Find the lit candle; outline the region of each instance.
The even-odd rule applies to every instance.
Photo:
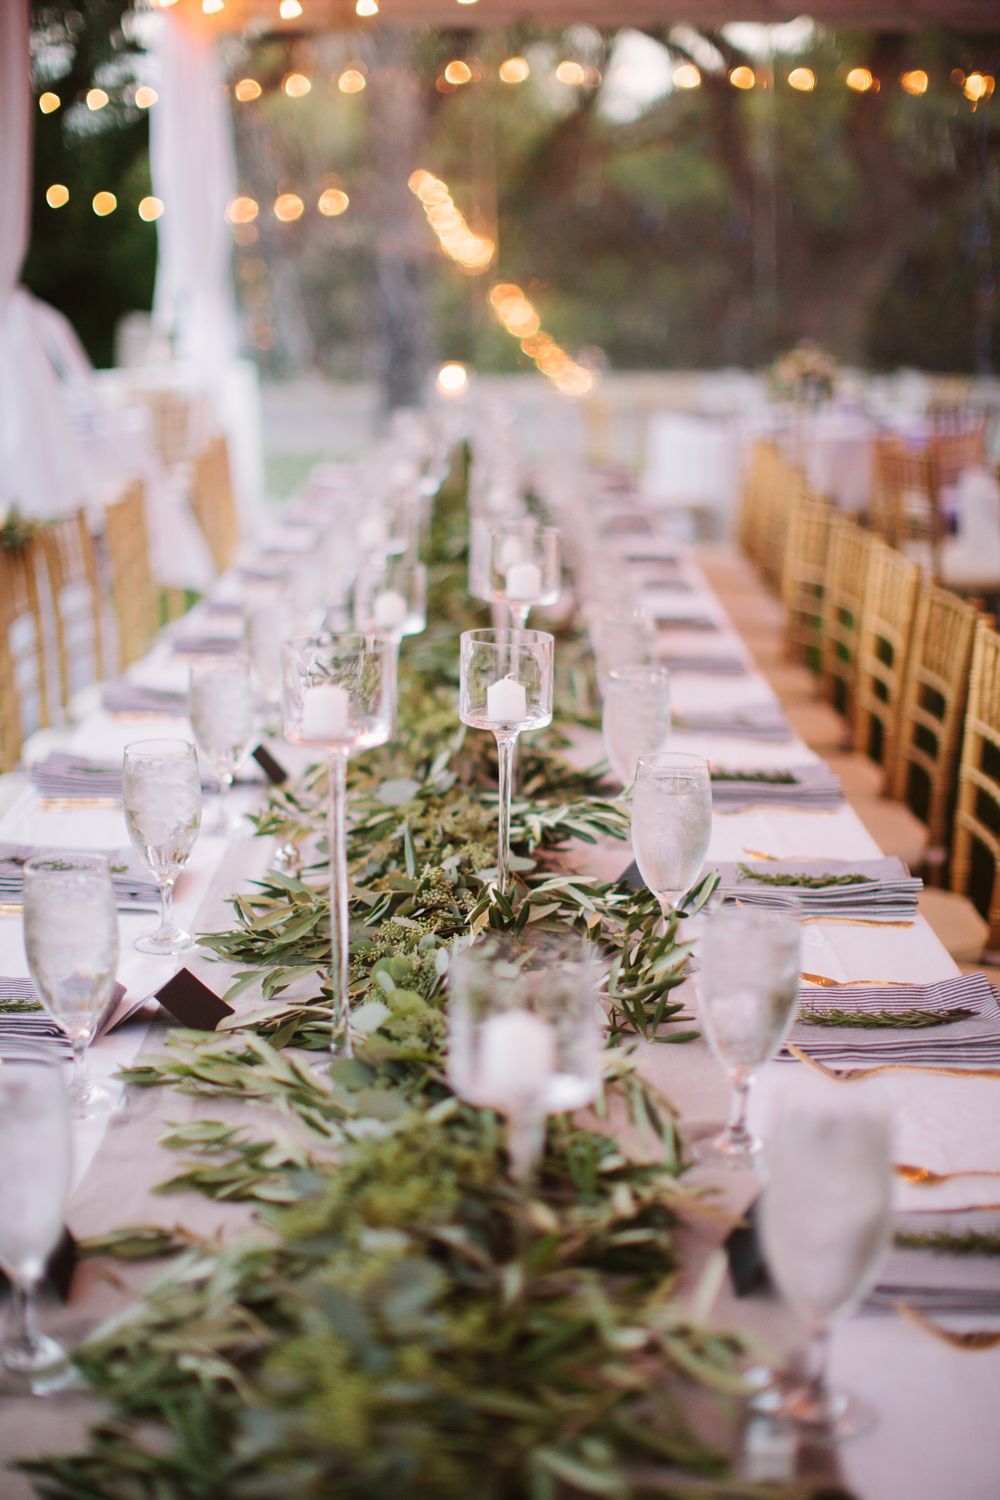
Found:
[[[342,740],[348,737],[350,721],[350,695],[347,689],[337,684],[327,683],[305,689],[303,703],[302,736],[306,739],[324,741]]]
[[[527,717],[527,699],[524,687],[513,676],[509,675],[489,685],[487,692],[487,717],[490,721],[498,723],[519,723]]]
[[[374,602],[373,615],[376,628],[385,631],[393,631],[404,624],[408,611],[406,598],[396,590],[388,589],[377,593]]]
[[[535,1014],[521,1008],[493,1014],[483,1024],[480,1031],[476,1080],[476,1103],[510,1114],[529,1101],[542,1103],[555,1069],[555,1039],[551,1025]]]
[[[508,599],[522,601],[534,601],[541,595],[542,577],[540,568],[532,562],[518,562],[507,568],[505,591]]]

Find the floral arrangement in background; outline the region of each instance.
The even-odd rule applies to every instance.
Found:
[[[24,549],[31,541],[39,529],[38,524],[24,517],[14,505],[4,511],[0,511],[0,550],[14,552]]]
[[[836,387],[838,373],[836,360],[814,340],[803,340],[776,359],[770,370],[769,381],[772,394],[775,399],[806,404],[819,404],[832,398]]]

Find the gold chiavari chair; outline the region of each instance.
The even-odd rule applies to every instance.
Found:
[[[872,536],[853,522],[838,519],[833,525],[823,599],[820,685],[821,695],[851,722],[853,718],[857,655],[869,561],[873,545]]]
[[[823,602],[830,549],[836,516],[827,503],[804,496],[799,498],[791,507],[782,583],[782,596],[785,607],[785,651],[790,659],[804,662],[814,672],[819,672],[821,651]]]
[[[970,955],[973,962],[981,956],[983,942],[990,948],[985,956],[995,964],[1000,954],[1000,633],[986,621],[978,622],[972,658],[964,738],[960,762],[958,797],[950,875],[951,890],[969,897],[985,920],[979,952]]]
[[[75,693],[104,677],[105,664],[101,596],[95,543],[84,511],[80,510],[46,524],[39,534],[39,543],[51,602],[58,671],[59,700],[64,710]]]
[[[195,459],[191,492],[192,508],[208,544],[216,568],[221,574],[232,565],[240,542],[240,530],[226,439],[222,436],[215,436]]]
[[[889,785],[892,795],[902,801],[927,826],[927,848],[923,857],[929,874],[941,870],[950,843],[957,785],[957,772],[977,615],[976,607],[943,588],[929,585],[918,598],[911,655],[906,675],[895,767]]]
[[[894,770],[899,718],[920,582],[920,570],[917,564],[878,540],[871,541],[857,650],[857,667],[854,685],[854,741],[857,749],[884,768],[888,785]]]
[[[0,549],[0,771],[8,771],[19,762],[23,741],[37,729],[48,726],[51,721],[50,702],[51,677],[39,587],[38,556],[35,540],[31,540],[15,550]]]
[[[926,564],[933,581],[940,581],[943,542],[948,530],[943,505],[943,491],[956,482],[965,469],[985,464],[985,419],[978,416],[960,421],[956,418],[937,427],[926,444],[913,448],[897,435],[884,435],[877,438],[875,456],[875,479],[871,515],[872,526],[889,545],[910,551]]]
[[[124,668],[143,655],[156,635],[159,624],[159,590],[152,573],[144,490],[141,483],[136,482],[129,486],[121,498],[106,508],[104,537],[109,573],[111,598],[118,638],[118,666]]]
[[[756,565],[760,565],[762,540],[766,527],[766,510],[769,496],[775,484],[780,456],[774,442],[760,439],[752,447],[749,465],[741,489],[737,528],[737,537],[741,551]]]

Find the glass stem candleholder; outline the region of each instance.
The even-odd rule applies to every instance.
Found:
[[[403,637],[421,634],[426,629],[426,567],[407,556],[386,558],[381,565],[370,565],[362,569],[355,580],[353,602],[355,631],[384,637],[390,648],[390,696],[393,707],[393,730],[394,734],[400,647]]]
[[[331,947],[330,984],[332,994],[331,1051],[334,1056],[351,1056],[349,977],[349,915],[346,834],[347,806],[346,777],[350,754],[386,743],[392,731],[394,682],[391,641],[375,636],[344,632],[340,635],[292,638],[283,648],[282,700],[284,735],[291,741],[324,749],[329,773],[328,844]]]
[[[485,629],[465,632],[461,635],[460,719],[468,726],[493,732],[498,747],[498,846],[497,885],[504,896],[510,888],[510,829],[513,768],[517,739],[522,732],[545,727],[552,720],[554,639],[550,634],[538,631]]]
[[[557,528],[539,525],[532,518],[522,518],[497,525],[489,530],[485,538],[485,569],[491,603],[506,605],[512,627],[522,631],[526,629],[531,607],[538,605],[550,606],[557,602],[561,591],[561,557],[560,534]]]

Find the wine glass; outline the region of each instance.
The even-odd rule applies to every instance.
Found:
[[[762,1238],[769,1270],[780,1292],[805,1325],[809,1335],[804,1380],[788,1372],[751,1404],[804,1425],[812,1441],[835,1442],[869,1428],[875,1415],[856,1398],[829,1389],[826,1378],[831,1321],[854,1310],[874,1282],[880,1258],[890,1238],[893,1177],[889,1120],[878,1104],[852,1097],[848,1105],[794,1103],[783,1110],[766,1150],[767,1184],[762,1201]]]
[[[554,636],[540,631],[480,629],[461,633],[460,718],[467,726],[493,731],[497,742],[499,767],[498,886],[503,895],[509,888],[510,854],[509,834],[513,762],[519,733],[547,726],[552,720]]]
[[[199,831],[202,806],[202,790],[195,748],[191,742],[178,739],[152,739],[134,742],[125,747],[123,761],[123,806],[130,839],[159,885],[161,900],[161,923],[153,933],[135,940],[134,947],[141,952],[165,957],[187,951],[196,944],[192,935],[175,925],[172,912],[173,889],[176,879],[189,857]]]
[[[613,772],[624,788],[630,787],[635,779],[638,759],[665,750],[671,731],[671,706],[670,673],[665,669],[642,666],[629,666],[610,671],[604,680],[602,725],[605,754]]]
[[[72,1378],[72,1371],[64,1349],[56,1340],[40,1332],[35,1321],[34,1291],[45,1273],[47,1261],[61,1238],[71,1178],[71,1145],[68,1101],[57,1058],[34,1046],[7,1041],[0,1044],[0,1138],[3,1142],[3,1169],[0,1173],[0,1264],[12,1287],[10,1311],[0,1350],[0,1366],[33,1394],[44,1395],[64,1387]]]
[[[631,808],[631,835],[633,851],[642,879],[658,900],[664,919],[668,918],[703,866],[710,840],[712,807],[709,762],[704,758],[688,754],[663,752],[638,759]]]
[[[346,838],[346,771],[350,754],[386,743],[392,731],[394,682],[391,644],[387,639],[350,633],[322,637],[298,637],[286,642],[283,651],[282,705],[285,736],[289,741],[326,748],[329,768],[329,864],[331,924],[332,1054],[350,1057],[352,1048],[349,1020],[349,928]]]
[[[596,659],[599,679],[603,683],[610,672],[638,666],[654,667],[657,659],[657,636],[655,623],[651,617],[641,610],[629,607],[600,608],[590,618],[590,635]]]
[[[507,605],[513,627],[526,629],[530,609],[536,605],[552,605],[558,601],[561,586],[560,534],[557,528],[540,525],[530,518],[503,522],[489,528],[484,559],[490,597],[493,603]]]
[[[577,934],[525,930],[522,934],[490,933],[454,955],[450,968],[448,1076],[455,1093],[478,1107],[494,1109],[508,1117],[508,1153],[514,1178],[526,1184],[541,1151],[546,1115],[581,1108],[596,1097],[600,1083],[601,1029],[603,1014],[599,1003],[601,968],[594,946]]]
[[[733,1091],[728,1123],[709,1143],[710,1152],[737,1167],[752,1167],[763,1143],[747,1127],[748,1094],[757,1070],[775,1054],[794,1018],[798,994],[801,938],[801,902],[792,895],[775,895],[766,908],[730,904],[722,906],[708,919],[697,981],[699,1013],[709,1045],[729,1075]]]
[[[191,662],[189,683],[189,712],[193,734],[198,747],[209,762],[218,781],[219,797],[217,816],[205,831],[225,836],[233,830],[228,808],[228,798],[239,764],[250,748],[254,729],[254,700],[248,657],[239,652],[229,656],[209,657]]]
[[[35,855],[24,866],[24,941],[29,970],[44,1008],[68,1035],[74,1060],[73,1080],[69,1092],[73,1116],[82,1119],[102,1118],[118,1107],[120,1094],[92,1082],[87,1073],[86,1052],[112,992],[119,952],[118,915],[109,864],[105,855],[59,854]]]
[[[280,591],[269,596],[256,599],[249,604],[247,610],[247,640],[252,682],[258,696],[267,711],[272,712],[280,707],[281,685],[282,647],[284,640],[295,634],[293,609],[288,598]]]

